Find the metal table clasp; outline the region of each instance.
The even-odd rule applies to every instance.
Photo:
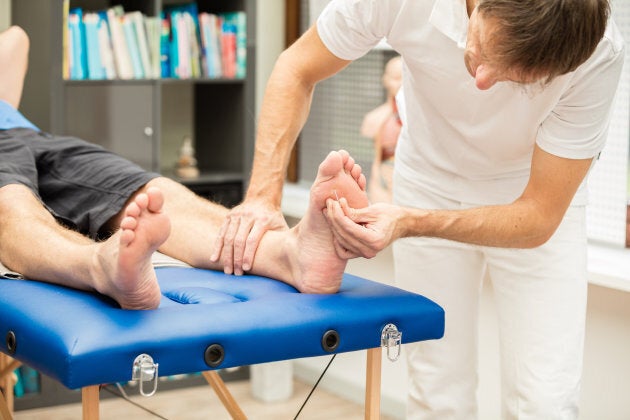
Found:
[[[401,330],[400,332],[395,325],[390,323],[385,326],[382,331],[381,338],[381,346],[387,348],[387,356],[390,361],[396,361],[399,357],[401,353],[402,334]]]
[[[137,380],[139,383],[139,388],[140,394],[146,397],[152,396],[156,392],[158,383],[158,364],[153,361],[152,357],[146,354],[142,354],[137,356],[133,363],[132,372],[132,380]],[[152,389],[148,392],[146,392],[144,386],[146,382],[153,382]]]

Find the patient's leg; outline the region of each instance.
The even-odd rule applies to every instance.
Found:
[[[327,198],[345,197],[351,206],[358,208],[366,206],[368,202],[365,190],[365,179],[360,168],[346,152],[332,152],[320,166],[317,178],[312,187],[308,212],[297,226],[287,231],[268,231],[264,236],[258,249],[251,273],[271,277],[292,285],[302,292],[321,293],[333,293],[338,289],[346,262],[336,256],[332,241],[332,234],[322,213]],[[198,267],[222,270],[220,263],[212,263],[209,258],[213,251],[214,241],[228,210],[196,196],[180,185],[164,177],[150,181],[149,186],[157,186],[165,193],[165,211],[171,217],[172,227],[171,234],[159,251]]]

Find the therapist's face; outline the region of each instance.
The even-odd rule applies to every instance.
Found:
[[[497,28],[497,23],[491,19],[484,19],[475,8],[471,14],[469,22],[466,47],[464,57],[465,64],[468,71],[475,80],[476,88],[483,90],[487,90],[493,86],[498,82],[509,81],[521,84],[528,84],[536,82],[537,78],[524,75],[516,69],[501,65],[500,60],[493,54],[493,42],[497,42],[492,38]]]

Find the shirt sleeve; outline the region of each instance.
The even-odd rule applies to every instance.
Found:
[[[345,60],[354,60],[362,56],[379,43],[382,39],[387,37],[393,25],[402,2],[401,0],[333,0],[325,8],[317,19],[317,29],[320,37],[327,48],[336,56]]]
[[[38,128],[17,110],[7,102],[0,99],[0,129],[24,128],[28,128],[38,130]]]
[[[623,64],[624,50],[623,44],[605,36],[598,46],[594,54],[583,64],[575,70],[569,87],[562,96],[550,115],[541,125],[537,138],[537,143],[543,150],[558,156],[573,159],[585,159],[597,156],[603,148],[606,142],[612,107],[617,89]]]

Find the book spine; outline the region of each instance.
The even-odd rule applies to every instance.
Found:
[[[129,50],[129,54],[131,58],[131,62],[133,70],[133,77],[136,79],[140,79],[144,78],[144,70],[142,66],[138,44],[137,36],[135,32],[134,25],[126,14],[122,19],[122,26],[126,43]]]
[[[85,31],[87,60],[87,78],[95,80],[100,80],[105,78],[105,74],[103,64],[101,60],[101,50],[99,40],[98,27],[99,19],[97,14],[93,13],[86,13],[83,18]]]
[[[122,7],[115,6],[107,10],[108,21],[111,34],[115,63],[118,76],[121,79],[132,79],[134,76],[133,66],[131,62],[131,58],[123,30],[121,21]]]
[[[129,14],[137,40],[138,48],[143,70],[144,74],[144,77],[151,78],[152,76],[152,70],[149,47],[148,44],[147,33],[145,30],[145,16],[140,12],[136,11]]]
[[[160,60],[161,78],[167,78],[172,77],[171,70],[171,38],[170,21],[163,13],[161,18],[160,33]]]
[[[106,79],[111,80],[117,77],[114,59],[111,36],[106,12],[102,11],[97,13],[98,19],[98,34],[99,48],[101,55],[101,61],[103,65],[104,73]]]
[[[70,39],[71,52],[70,61],[70,78],[74,80],[81,80],[87,78],[87,62],[83,21],[83,14],[81,8],[75,8],[69,11],[68,20]]]

